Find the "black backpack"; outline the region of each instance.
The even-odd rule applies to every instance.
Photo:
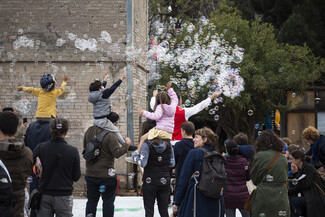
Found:
[[[224,165],[225,165],[225,160],[222,155],[214,151],[210,152],[209,152],[204,148],[200,148],[204,153],[203,161],[202,166],[201,178],[197,184],[197,188],[201,193],[207,197],[212,198],[219,198],[221,197],[226,186],[227,176]],[[197,181],[195,175],[193,174],[194,177],[197,183]]]
[[[91,165],[97,162],[101,147],[101,144],[103,139],[109,131],[105,130],[103,130],[98,136],[94,136],[94,139],[90,141],[87,143],[85,148],[82,153],[83,156],[87,163],[91,164]]]
[[[12,192],[11,181],[5,169],[0,165],[0,216],[12,217],[13,215],[13,211],[12,196]]]

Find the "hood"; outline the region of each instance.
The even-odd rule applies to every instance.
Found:
[[[88,101],[92,103],[93,103],[97,102],[100,97],[101,97],[102,93],[102,91],[92,91],[88,93]]]
[[[170,105],[166,104],[162,104],[164,110],[164,114],[169,117],[173,116],[175,115],[176,107],[174,107]],[[160,106],[162,105],[158,105],[156,106]]]
[[[153,141],[147,141],[152,144],[155,149],[159,154],[164,152],[166,150],[167,146],[167,145],[163,140],[159,140],[159,142],[157,143],[153,143]]]
[[[20,158],[26,154],[26,149],[24,144],[22,140],[16,139],[11,139],[7,140],[4,140],[0,141],[0,157],[4,159],[13,159]]]
[[[182,141],[182,148],[185,149],[186,152],[188,152],[193,149],[194,149],[194,144],[193,139],[187,138],[183,138]]]

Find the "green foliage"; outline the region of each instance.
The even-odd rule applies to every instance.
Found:
[[[270,24],[254,21],[248,21],[243,19],[237,10],[221,1],[218,10],[212,13],[210,19],[210,23],[214,23],[216,27],[216,32],[224,32],[224,38],[230,42],[234,36],[237,40],[237,45],[245,49],[245,53],[243,62],[239,64],[241,71],[240,75],[245,79],[245,89],[240,96],[233,99],[225,98],[223,106],[219,105],[219,112],[220,120],[216,122],[217,126],[223,128],[229,136],[233,136],[241,131],[247,133],[252,139],[254,135],[254,124],[262,121],[265,116],[276,109],[286,110],[286,91],[290,90],[294,90],[298,93],[302,93],[310,83],[319,78],[321,70],[324,69],[324,61],[314,56],[311,50],[306,45],[302,46],[294,46],[277,42],[274,29]],[[175,77],[175,73],[168,67],[162,68],[162,83],[167,81],[171,75]],[[200,120],[212,121],[213,117],[206,111],[201,113],[201,117],[196,117]],[[175,46],[183,40],[186,35],[177,35]],[[206,98],[206,94],[200,94],[194,103],[201,101]],[[207,93],[208,89],[202,86],[202,92]],[[253,110],[253,115],[248,116],[248,110]],[[183,92],[183,97],[189,96],[189,92]]]

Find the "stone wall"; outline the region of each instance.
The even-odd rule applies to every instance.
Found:
[[[13,88],[18,85],[40,87],[39,80],[44,73],[56,74],[57,86],[61,84],[63,74],[69,74],[71,78],[68,82],[65,94],[57,100],[58,116],[68,118],[71,126],[67,139],[68,143],[77,147],[81,154],[82,148],[83,135],[87,128],[92,125],[92,106],[87,99],[89,84],[96,78],[103,79],[103,71],[108,71],[110,80],[107,86],[111,85],[120,78],[124,67],[130,63],[133,79],[123,83],[111,97],[112,101],[112,110],[120,115],[119,127],[121,134],[127,136],[127,101],[131,100],[133,106],[134,138],[138,139],[140,120],[136,112],[141,108],[146,108],[147,103],[146,94],[147,77],[146,62],[146,56],[142,54],[136,56],[130,61],[126,62],[125,47],[131,42],[135,49],[147,50],[147,0],[141,0],[133,1],[132,20],[132,36],[127,36],[127,1],[123,0],[54,0],[30,0],[24,1],[6,0],[0,2],[0,103],[3,107],[12,105],[22,99],[27,99],[31,104],[31,109],[23,116],[28,118],[28,122],[34,121],[37,102],[37,98],[24,92],[18,92]],[[115,162],[117,173],[121,175],[121,186],[125,187],[125,175],[129,172],[123,157]],[[76,38],[87,40],[94,38],[97,42],[96,49],[91,50],[90,46],[83,51],[77,43]],[[106,31],[111,37],[113,43],[108,43],[101,35],[101,31]],[[132,82],[133,88],[132,95],[127,96],[127,88],[128,82]],[[85,167],[84,161],[81,156],[82,173],[84,173]],[[75,187],[83,188],[83,178]],[[128,37],[133,41],[127,42]]]

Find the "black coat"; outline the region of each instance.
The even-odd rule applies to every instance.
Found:
[[[322,191],[325,192],[325,185],[324,181],[320,176],[317,170],[312,166],[314,165],[304,162],[302,168],[296,173],[293,175],[297,178],[301,177],[304,173],[306,176],[300,180],[299,180],[297,185],[290,185],[289,190],[289,194],[293,194],[302,193],[306,200],[306,206],[307,216],[314,217],[323,217],[325,214],[325,196],[316,185],[315,183],[322,188]]]

